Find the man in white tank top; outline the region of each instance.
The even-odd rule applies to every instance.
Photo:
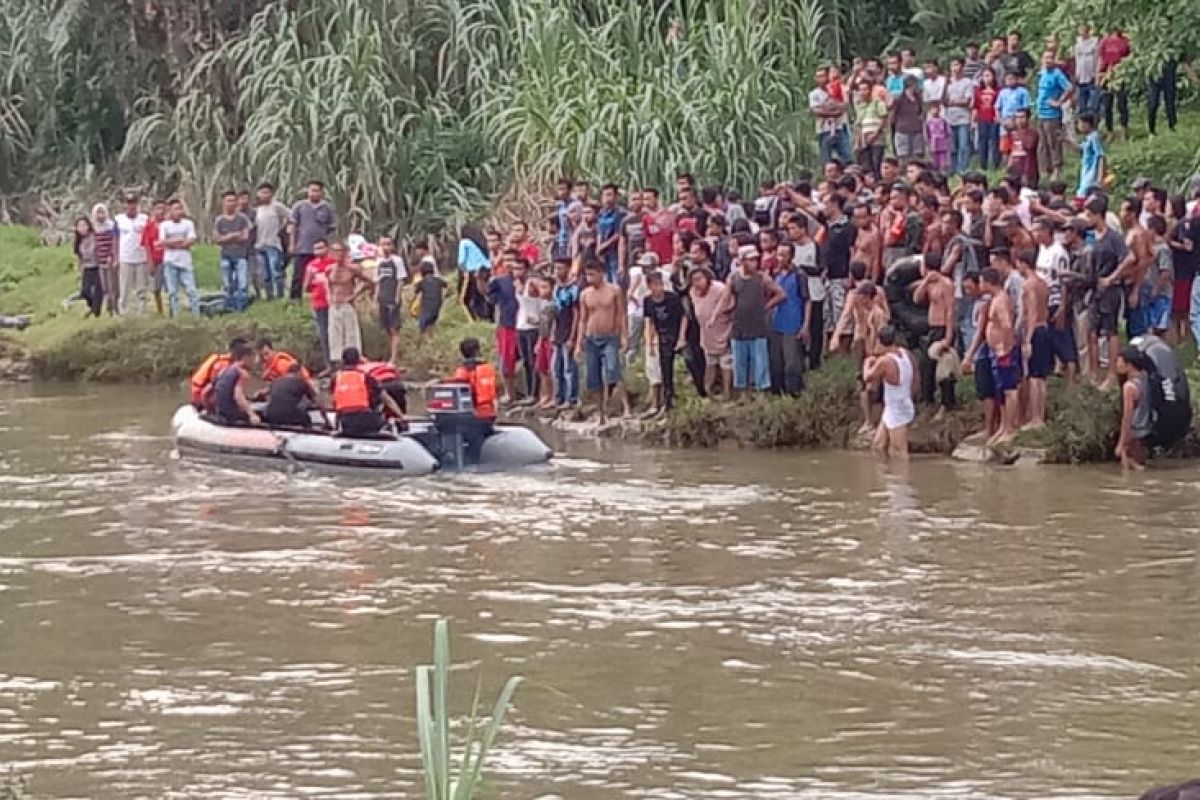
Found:
[[[868,384],[878,383],[882,384],[884,411],[873,441],[873,448],[880,456],[901,460],[908,460],[908,427],[916,415],[913,397],[914,359],[904,348],[897,346],[895,329],[890,325],[885,325],[878,333],[879,348],[875,356],[868,358],[864,364],[864,381]]]

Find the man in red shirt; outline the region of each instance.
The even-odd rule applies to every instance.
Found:
[[[509,247],[516,250],[519,256],[531,264],[537,264],[540,259],[540,248],[530,237],[527,223],[522,220],[518,220],[511,225],[509,239]]]
[[[319,240],[313,244],[313,257],[306,265],[303,280],[303,291],[308,294],[323,355],[327,367],[320,377],[330,374],[329,331],[329,300],[327,272],[335,261],[329,256],[327,241]]]
[[[658,256],[660,265],[670,263],[674,256],[674,234],[677,226],[674,213],[660,205],[660,192],[655,188],[651,187],[643,190],[642,194],[644,210],[643,217],[644,233],[647,251],[652,252]]]
[[[1111,33],[1102,38],[1099,45],[1099,71],[1098,82],[1101,88],[1101,106],[1107,131],[1113,133],[1113,107],[1115,98],[1122,133],[1128,140],[1129,113],[1127,88],[1123,85],[1113,85],[1115,78],[1113,70],[1132,53],[1131,44],[1120,26],[1113,26]]]
[[[166,217],[167,204],[162,201],[156,201],[153,206],[149,221],[143,231],[141,239],[141,244],[148,254],[150,259],[150,268],[153,279],[153,288],[156,311],[161,316],[164,312],[162,293],[165,287],[164,276],[165,272],[161,267],[163,261],[164,249],[159,241],[159,225]]]

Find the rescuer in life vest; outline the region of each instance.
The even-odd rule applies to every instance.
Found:
[[[257,425],[262,421],[251,405],[245,393],[245,385],[253,359],[253,351],[248,342],[243,340],[234,344],[230,351],[231,363],[221,371],[214,383],[214,394],[217,420],[224,425]]]
[[[358,348],[350,347],[342,351],[341,368],[334,374],[332,383],[333,405],[340,431],[343,435],[351,437],[369,437],[379,434],[385,425],[382,408],[401,418],[402,412],[390,395],[384,393],[379,382],[360,369],[362,361]]]
[[[269,387],[275,381],[291,373],[293,364],[301,367],[299,373],[304,380],[311,382],[312,377],[308,370],[302,365],[299,359],[287,352],[275,349],[271,340],[265,336],[258,340],[256,347],[260,365],[262,370],[261,379]],[[268,389],[263,389],[256,395],[256,399],[264,399],[267,395]]]
[[[401,371],[390,362],[382,361],[362,361],[359,366],[360,370],[377,381],[385,394],[389,395],[404,415],[408,414],[407,394],[405,385],[400,376]],[[398,419],[403,417],[397,418],[389,412],[387,417]]]
[[[479,360],[480,344],[476,338],[466,338],[459,345],[463,361],[454,374],[453,380],[470,385],[475,418],[473,426],[462,430],[468,463],[478,463],[483,441],[494,432],[494,426],[497,416],[497,375],[494,367],[491,363]]]
[[[213,353],[205,358],[190,377],[190,402],[197,411],[214,413],[216,409],[214,390],[216,380],[219,374],[234,362],[233,353],[241,347],[248,348],[249,344],[245,338],[236,337],[230,341],[229,350],[225,353]]]

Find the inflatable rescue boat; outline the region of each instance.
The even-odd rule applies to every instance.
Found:
[[[468,387],[458,384],[438,384],[430,390],[429,417],[409,420],[406,429],[395,433],[382,433],[370,438],[347,437],[326,429],[320,411],[312,411],[313,426],[309,429],[221,425],[189,404],[177,409],[172,420],[172,432],[180,455],[225,457],[261,461],[283,467],[319,467],[344,468],[407,477],[427,475],[444,468],[510,469],[547,463],[554,452],[534,431],[520,425],[498,424],[484,439],[476,456],[471,456],[463,432],[463,423],[474,419]]]

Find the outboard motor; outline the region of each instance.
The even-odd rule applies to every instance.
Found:
[[[474,405],[470,386],[464,383],[448,382],[432,385],[427,391],[426,408],[432,418],[438,439],[438,454],[443,468],[460,469],[468,465],[468,436],[479,427],[474,412]]]

